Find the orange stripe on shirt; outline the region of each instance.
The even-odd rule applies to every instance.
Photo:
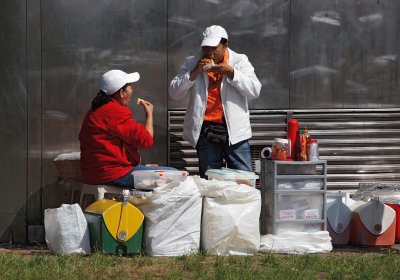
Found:
[[[222,123],[222,121],[224,114],[222,104],[221,95],[221,91],[220,93],[222,79],[223,75],[221,74],[216,74],[210,71],[208,74],[208,82],[209,80],[208,88],[208,92],[207,105],[206,110],[204,116],[204,121],[209,121],[218,123]],[[225,51],[222,63],[228,63],[228,53],[229,52]]]

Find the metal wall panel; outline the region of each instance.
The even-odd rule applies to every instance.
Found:
[[[302,0],[291,1],[290,72],[290,108],[380,108],[397,106],[400,102],[400,97],[398,93],[400,88],[400,37],[398,16],[400,12],[400,2],[396,0],[390,0],[378,1],[374,0],[352,1],[341,0],[337,1]]]
[[[100,75],[111,69],[120,69],[124,71],[138,71],[141,75],[141,79],[134,87],[134,96],[131,108],[137,121],[143,121],[145,116],[142,107],[138,107],[134,101],[136,96],[147,99],[154,104],[155,136],[155,147],[142,153],[142,159],[146,164],[151,162],[165,164],[167,156],[167,116],[166,73],[167,69],[166,36],[166,1],[113,0],[93,1],[84,1],[42,0],[42,86],[43,114],[42,118],[43,168],[42,176],[44,185],[56,182],[56,173],[51,161],[58,153],[79,150],[78,136],[83,118],[98,90]]]
[[[40,15],[40,0],[31,0],[27,2],[27,50],[28,54],[27,58],[28,76],[27,84],[28,92],[27,104],[28,124],[27,130],[28,138],[28,155],[27,190],[27,221],[28,225],[35,225],[42,224],[41,193],[41,142],[42,130],[41,116],[42,110],[41,101],[41,31],[40,24],[41,20]]]
[[[314,110],[292,111],[292,117],[299,120],[299,126],[308,128],[311,138],[318,139],[320,158],[328,160],[328,188],[344,190],[349,189],[355,190],[361,182],[395,182],[400,180],[400,109],[396,108],[389,109],[366,109]]]
[[[0,213],[0,242],[18,242],[18,243],[26,241],[26,213],[23,212],[18,214],[8,213]]]
[[[246,54],[253,65],[257,75],[263,85],[260,97],[256,100],[249,101],[249,107],[255,109],[286,108],[289,101],[289,82],[288,78],[289,66],[289,32],[290,0],[236,0],[232,1],[208,0],[199,1],[195,0],[176,0],[168,2],[168,82],[172,79],[179,71],[186,57],[194,55],[201,50],[200,45],[202,33],[207,26],[215,24],[223,26],[228,32],[230,48],[236,52]],[[169,100],[168,106],[169,110],[185,108],[187,103],[187,99],[177,101]]]
[[[0,24],[1,28],[0,39],[0,44],[1,48],[0,55],[0,136],[0,214],[0,242],[5,241],[25,241],[26,210],[27,150],[27,80],[26,75],[27,71],[26,66],[26,1],[0,1]]]

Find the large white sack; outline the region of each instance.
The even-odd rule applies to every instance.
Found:
[[[88,225],[80,206],[77,204],[70,205],[64,203],[61,207],[52,209],[46,209],[44,215],[45,239],[51,253],[60,254],[83,253],[91,253],[90,244],[90,239]]]
[[[200,233],[201,219],[202,199],[194,182],[192,177],[188,177],[184,182],[174,181],[164,186],[157,188],[151,194],[141,197],[132,197],[130,201],[142,211],[145,217],[144,240],[144,248],[147,254],[151,256],[177,256],[190,254],[198,252],[200,245]]]
[[[286,231],[277,235],[272,235],[270,234],[261,236],[261,242],[259,252],[266,253],[277,253],[294,254],[317,253],[326,253],[331,251],[332,247],[331,238],[328,231],[321,231],[309,233],[305,232]]]
[[[238,185],[234,182],[219,181],[213,180],[209,181],[196,177],[195,181],[198,186],[199,190],[204,197],[202,225],[202,246],[206,253],[212,255],[251,255],[257,253],[260,242],[259,221],[261,206],[261,200],[260,191],[243,184]]]

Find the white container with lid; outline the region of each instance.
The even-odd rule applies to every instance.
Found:
[[[256,187],[256,181],[259,177],[259,176],[252,172],[246,171],[227,168],[224,168],[220,169],[211,169],[207,171],[205,173],[209,180],[215,179],[215,180],[236,182],[238,184],[245,184],[252,187]]]
[[[134,185],[135,189],[142,190],[152,190],[158,187],[168,183],[174,180],[183,181],[188,177],[188,171],[170,170],[139,170],[137,171],[133,171],[132,173],[134,177]]]

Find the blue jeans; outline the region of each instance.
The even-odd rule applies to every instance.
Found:
[[[245,140],[230,146],[228,141],[225,143],[218,144],[208,141],[204,133],[201,133],[198,141],[196,146],[197,154],[199,161],[199,170],[201,178],[206,178],[205,173],[208,169],[221,169],[223,163],[223,159],[225,159],[228,168],[250,171],[252,170],[252,160],[249,142]]]
[[[110,185],[125,188],[133,189],[134,187],[134,177],[132,173],[133,171],[146,170],[177,170],[176,168],[160,166],[151,166],[137,165],[130,171],[127,174],[116,180],[106,183],[106,185]]]

